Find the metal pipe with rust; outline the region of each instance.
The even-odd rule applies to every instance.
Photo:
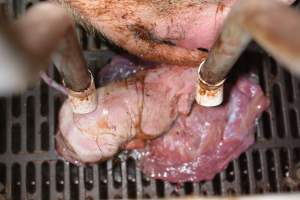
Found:
[[[0,62],[0,67],[1,71],[7,72],[14,68],[16,70],[8,75],[7,80],[12,78],[18,74],[19,86],[9,88],[13,90],[19,90],[23,89],[34,81],[41,70],[45,69],[48,65],[49,61],[53,58],[55,65],[60,73],[67,88],[70,101],[74,112],[81,114],[91,112],[96,109],[97,103],[96,90],[92,75],[89,72],[80,47],[76,37],[75,26],[71,17],[66,13],[64,9],[52,3],[43,2],[36,5],[30,8],[26,15],[17,20],[14,24],[2,21],[0,32],[0,42],[6,46],[1,45],[0,51],[5,52],[5,56]]]
[[[216,106],[222,103],[223,99],[223,84],[227,75],[243,51],[248,45],[252,38],[277,59],[283,63],[285,67],[293,73],[300,75],[300,23],[300,14],[296,11],[279,2],[273,1],[251,0],[239,0],[232,10],[225,22],[224,26],[209,55],[206,61],[199,66],[199,83],[197,89],[196,99],[199,104],[205,106]]]

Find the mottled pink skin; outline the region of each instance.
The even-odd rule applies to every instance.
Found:
[[[204,48],[209,49],[211,48],[223,24],[225,19],[230,11],[232,7],[237,0],[223,0],[218,3],[215,1],[205,1],[194,3],[193,7],[185,6],[181,6],[173,10],[177,13],[170,14],[166,17],[161,19],[156,25],[155,30],[155,34],[160,38],[171,41],[178,46],[190,49]],[[185,3],[187,4],[191,4],[192,0]]]
[[[178,115],[188,113],[193,101],[197,77],[196,68],[161,65],[159,68],[151,69],[139,74],[134,78],[110,84],[98,89],[98,105],[96,110],[90,114],[78,115],[73,113],[70,104],[68,100],[64,103],[60,111],[59,118],[59,131],[57,139],[57,145],[59,153],[71,162],[90,163],[96,162],[107,159],[116,154],[121,146],[134,138],[155,138],[169,129]],[[157,121],[157,116],[162,117]]]
[[[141,127],[143,128],[143,132],[149,135],[153,135],[157,136],[168,130],[178,115],[178,113],[185,114],[189,112],[195,95],[195,88],[197,80],[197,73],[196,68],[187,68],[184,70],[180,69],[181,67],[174,69],[171,67],[166,67],[159,70],[148,70],[147,76],[145,80],[144,104],[142,112],[142,116]],[[166,119],[170,120],[170,122],[166,123]],[[156,71],[156,73],[151,73],[152,71]]]
[[[209,49],[211,48],[223,25],[225,20],[233,6],[239,0],[220,0],[219,2],[215,1],[198,1],[194,4],[190,1],[183,2],[179,7],[174,6],[174,12],[172,15],[172,10],[167,12],[171,12],[167,16],[158,20],[154,29],[155,30],[153,34],[162,39],[171,41],[178,46],[190,49],[194,49],[201,48]],[[294,0],[276,0],[282,2],[289,5],[296,1]],[[191,7],[186,5],[194,5]]]
[[[72,13],[77,13],[77,19],[81,19],[86,24],[90,24],[115,44],[125,49],[130,53],[146,60],[159,62],[167,64],[195,66],[200,64],[208,55],[195,49],[200,48],[211,48],[212,45],[223,24],[226,17],[237,0],[138,0],[57,0],[62,2],[72,9]],[[295,0],[281,0],[281,2],[291,3]],[[176,46],[169,44],[168,41],[176,44]],[[267,0],[275,2],[279,0]]]
[[[264,96],[260,86],[247,79],[241,78],[231,91],[229,99],[225,104],[219,107],[211,108],[206,108],[195,104],[191,112],[188,116],[184,115],[179,116],[170,130],[164,135],[150,142],[145,150],[142,151],[140,165],[144,173],[148,176],[173,182],[196,181],[209,180],[226,167],[230,161],[236,158],[254,142],[254,135],[255,121],[260,115],[269,105],[269,100]]]
[[[99,97],[97,109],[91,113],[83,115],[78,115],[73,113],[70,104],[68,100],[64,103],[60,111],[59,118],[59,131],[60,137],[57,137],[57,142],[58,146],[64,146],[59,143],[68,143],[69,148],[59,152],[71,162],[77,161],[82,163],[91,162],[96,162],[112,156],[118,151],[120,145],[124,142],[133,138],[136,134],[135,129],[131,129],[132,126],[138,118],[138,110],[137,103],[141,95],[141,88],[139,83],[125,87],[125,85],[117,82],[116,84],[103,87],[97,91]],[[69,159],[68,155],[72,148],[73,159]]]

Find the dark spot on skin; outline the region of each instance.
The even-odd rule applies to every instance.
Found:
[[[129,30],[130,30],[136,35],[134,36],[145,41],[151,41],[155,42],[157,41],[148,30],[145,26],[137,24],[133,25],[128,26]]]
[[[122,14],[122,19],[126,19],[128,15],[127,13],[123,15]]]
[[[175,44],[170,41],[165,40],[161,41],[165,44],[172,46],[175,46]]]
[[[199,47],[200,48],[196,48],[200,51],[207,52],[209,52],[208,49]]]
[[[225,4],[221,2],[219,2],[217,6],[216,14],[219,12],[223,12],[225,7]]]

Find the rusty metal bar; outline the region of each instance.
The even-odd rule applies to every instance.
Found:
[[[24,45],[31,54],[34,59],[40,58],[43,61],[49,61],[52,53],[56,49],[54,58],[53,59],[67,87],[72,90],[78,92],[87,89],[90,84],[90,76],[78,42],[76,37],[75,28],[72,18],[68,16],[65,10],[53,4],[47,3],[39,4],[28,11],[27,15],[17,22],[17,26],[23,33],[23,37],[27,40],[22,40]]]
[[[88,71],[87,65],[84,58],[76,36],[75,29],[72,22],[67,25],[70,26],[65,38],[63,40],[58,49],[52,57],[55,65],[63,78],[66,87],[74,91],[79,92],[83,91],[88,88],[91,82],[91,77]]]
[[[89,72],[78,41],[76,35],[75,26],[71,17],[66,13],[64,9],[54,4],[48,3],[41,3],[33,8],[23,19],[23,21],[20,20],[18,25],[19,29],[23,30],[23,37],[27,39],[23,42],[23,46],[27,48],[27,52],[29,52],[31,57],[36,59],[38,58],[42,61],[49,61],[51,55],[55,65],[58,69],[68,90],[68,96],[74,113],[82,114],[91,112],[95,110],[97,106],[97,96],[95,86],[92,75]]]
[[[299,38],[300,32],[300,15],[295,11],[280,3],[275,1],[247,0],[239,0],[232,10],[225,22],[222,32],[216,41],[207,59],[199,71],[199,85],[196,99],[199,104],[203,105],[203,96],[205,96],[204,104],[207,104],[207,96],[209,96],[208,101],[212,101],[217,98],[218,102],[211,106],[219,105],[222,101],[220,101],[222,93],[217,91],[222,87],[222,83],[242,52],[253,38],[276,58],[285,64],[288,69],[295,73],[300,74],[300,42]],[[212,95],[207,95],[208,90]],[[210,106],[210,102],[206,105]]]
[[[257,20],[249,20],[245,21],[244,25],[246,30],[250,32],[253,38],[266,50],[279,61],[283,63],[283,67],[285,67],[290,71],[296,75],[300,76],[300,26],[299,22],[300,20],[300,16],[299,11],[283,6],[278,3],[269,8],[267,12],[269,16],[262,12],[256,13],[255,18]],[[265,3],[270,1],[264,2]]]
[[[266,1],[254,0],[250,1],[244,0],[240,0],[233,8],[226,21],[222,32],[216,41],[209,55],[207,60],[202,68],[200,73],[202,78],[208,83],[213,85],[225,79],[228,73],[236,61],[251,39],[251,36],[261,45],[275,57],[286,64],[289,70],[300,74],[300,70],[299,66],[300,62],[300,42],[299,38],[300,32],[300,24],[299,26],[300,15],[295,11],[279,2],[273,1]]]
[[[73,112],[81,114],[93,111],[97,105],[97,99],[95,86],[92,75],[89,72],[78,41],[76,35],[75,26],[70,16],[68,16],[64,9],[52,3],[40,3],[29,10],[26,15],[17,21],[13,27],[11,23],[7,23],[0,30],[0,59],[0,79],[3,83],[0,87],[3,91],[6,87],[6,93],[12,92],[17,87],[20,91],[25,90],[28,85],[36,81],[40,71],[48,66],[49,60],[53,57],[54,62],[60,73],[67,88],[70,101],[72,106]],[[2,75],[5,78],[1,79]]]
[[[91,77],[89,73],[76,36],[74,24],[72,20],[63,9],[52,3],[40,3],[29,10],[25,16],[16,21],[14,25],[2,22],[1,31],[1,44],[6,44],[6,46],[1,45],[3,51],[11,57],[6,56],[6,59],[1,59],[1,64],[3,71],[6,70],[7,62],[11,63],[16,69],[15,71],[22,71],[22,69],[29,69],[22,74],[24,80],[26,76],[26,82],[33,77],[38,77],[39,71],[46,68],[55,49],[59,49],[56,52],[54,57],[55,63],[60,72],[67,87],[73,91],[78,92],[85,90],[91,85]]]

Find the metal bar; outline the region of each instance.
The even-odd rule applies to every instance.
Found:
[[[43,198],[41,196],[42,194],[41,189],[42,181],[41,176],[42,178],[41,169],[41,162],[36,162],[34,163],[35,165],[35,170],[36,184],[35,199],[39,199]]]
[[[221,194],[222,196],[226,195],[227,190],[228,186],[227,188],[227,183],[225,183],[226,177],[226,173],[227,172],[224,171],[220,172],[221,186]]]
[[[271,104],[271,105],[268,110],[268,114],[269,114],[271,120],[270,121],[271,137],[276,139],[278,136],[276,126],[275,127],[276,121],[276,116],[274,116],[275,114],[274,104]],[[262,67],[269,69],[269,70],[264,70],[263,73],[264,79],[265,81],[269,81],[272,80],[269,72],[271,67],[271,61],[269,56],[268,58],[263,61],[263,65]],[[266,94],[270,95],[270,99],[272,94],[272,89],[273,85],[270,83],[264,85],[266,85]],[[259,132],[260,133],[262,134],[262,127],[260,127]],[[262,126],[262,123],[259,124]]]
[[[112,167],[113,167],[112,164],[112,160],[109,160],[107,163],[107,176],[108,192],[108,198],[111,199],[114,197],[115,193],[115,189],[113,184],[113,180]]]
[[[268,51],[274,56],[285,64],[289,70],[300,75],[300,55],[300,42],[299,38],[300,32],[300,24],[299,26],[300,15],[295,11],[275,1],[266,1],[254,0],[250,1],[246,0],[240,0],[232,10],[226,21],[222,32],[216,41],[204,65],[199,73],[203,80],[210,85],[215,85],[224,80],[232,67],[242,52],[251,40],[251,36]],[[273,21],[277,23],[272,23]]]
[[[55,126],[56,121],[55,118],[55,95],[54,91],[49,89],[48,92],[48,121],[49,127],[48,125],[49,131],[49,150],[52,152],[56,151],[55,150],[55,131],[56,133]],[[54,69],[53,65],[51,65],[49,70],[49,74],[53,79],[54,77]]]
[[[214,85],[224,80],[234,64],[237,60],[242,52],[246,47],[251,40],[250,34],[243,28],[242,24],[245,19],[249,15],[249,11],[252,7],[248,2],[241,0],[232,10],[225,22],[223,30],[214,44],[211,50],[207,59],[204,64],[199,73],[203,80],[212,85]],[[256,8],[259,9],[260,7]]]
[[[54,61],[62,76],[67,87],[75,91],[82,91],[88,87],[90,83],[90,77],[78,42],[76,37],[75,28],[73,21],[66,13],[64,9],[49,3],[44,3],[36,6],[28,12],[28,14],[20,20],[17,24],[19,28],[23,33],[23,37],[27,38],[28,42],[23,45],[30,48],[29,50],[33,57],[39,56],[44,60],[48,60],[53,50],[59,47],[54,56]],[[40,27],[32,30],[28,29],[33,26]],[[64,26],[56,26],[63,21]],[[43,15],[43,13],[53,13],[51,14]]]
[[[287,151],[288,162],[289,170],[288,169],[289,174],[292,174],[292,170],[294,166],[293,155],[294,151],[293,153],[293,148],[288,148]]]
[[[200,193],[200,187],[199,183],[195,182],[193,184],[193,195],[199,195]],[[210,192],[212,196],[213,195],[212,182],[210,181],[208,183],[210,186],[209,194]]]
[[[34,122],[35,120],[34,127],[34,131],[35,145],[34,150],[40,150],[42,149],[41,146],[42,143],[41,142],[42,135],[41,128],[41,117],[40,119],[41,113],[41,106],[40,95],[41,91],[40,87],[40,83],[39,83],[37,88],[35,88],[34,95],[34,102],[35,100],[34,109]]]
[[[294,77],[292,77],[293,92],[294,97],[293,95],[294,102],[299,103],[298,99],[300,99],[300,90],[297,89],[298,80]]]
[[[128,176],[127,172],[127,168],[126,163],[127,156],[123,154],[124,155],[119,155],[119,158],[121,162],[121,175],[120,173],[122,182],[121,185],[122,183],[121,189],[122,187],[122,198],[129,198],[128,193],[128,187],[127,189],[128,181],[127,176]]]
[[[96,48],[96,44],[94,40],[95,38],[90,35],[88,35],[87,38],[87,49],[90,50],[95,50]]]
[[[280,160],[280,158],[279,149],[274,149],[272,150],[274,157],[274,168],[276,180],[277,180],[275,185],[276,185],[278,191],[281,191],[282,186],[282,182],[278,181],[281,180],[282,180],[282,176],[281,171],[282,164]]]
[[[172,192],[174,191],[174,187],[171,185],[172,184],[168,182],[164,182],[164,192],[165,198],[169,198],[172,197]]]
[[[70,167],[69,163],[66,163],[65,161],[64,166],[64,192],[63,190],[64,196],[63,194],[64,199],[68,200],[71,199],[71,195],[69,194],[71,194],[70,185]]]
[[[235,192],[240,195],[241,193],[241,173],[243,173],[240,168],[238,162],[237,158],[236,160],[233,161],[233,165],[234,175],[235,178],[234,179],[233,185],[234,183]]]
[[[11,121],[12,117],[12,98],[7,98],[6,105],[6,127],[7,127],[6,131],[5,135],[6,133],[6,153],[9,154],[12,152],[12,119]]]
[[[20,164],[20,166],[21,173],[20,173],[21,175],[20,180],[21,196],[22,197],[26,197],[28,193],[27,194],[26,181],[26,167],[28,163],[24,163],[26,162]]]
[[[270,180],[269,182],[268,172],[268,168],[266,156],[266,151],[262,149],[260,150],[259,151],[261,167],[262,178],[261,181],[262,185],[261,186],[264,193],[269,192],[269,188],[270,184],[269,185]]]
[[[70,89],[74,91],[79,92],[83,91],[89,87],[91,81],[90,79],[90,75],[88,71],[87,66],[80,48],[76,35],[75,30],[72,23],[69,24],[70,28],[60,47],[53,56],[53,60],[55,65],[58,69],[63,78],[65,85]]]
[[[205,191],[208,196],[210,196],[214,195],[213,187],[212,182],[213,181],[208,181],[204,183],[201,186],[201,192],[204,192]],[[195,185],[194,186],[194,195],[199,195],[199,184]]]
[[[2,25],[0,30],[1,54],[4,57],[1,60],[2,71],[6,73],[2,73],[4,81],[1,88],[6,94],[11,90],[24,90],[28,85],[37,80],[40,70],[46,68],[52,54],[57,47],[59,48],[54,55],[53,59],[61,74],[67,87],[72,90],[78,92],[82,92],[90,86],[91,78],[78,42],[76,37],[75,28],[72,20],[62,8],[50,3],[40,3],[28,11],[25,16],[19,19],[13,27],[11,24],[1,22]],[[56,26],[63,21],[64,26]],[[15,77],[13,80],[11,77]]]
[[[244,154],[246,154],[247,162],[247,169],[249,181],[249,193],[251,194],[255,193],[255,189],[256,185],[254,173],[254,164],[252,152],[254,151],[250,150],[252,151],[248,151]]]
[[[85,200],[85,194],[84,179],[84,173],[83,168],[81,165],[78,169],[78,178],[79,194],[79,198],[77,199],[81,200]]]
[[[282,110],[283,118],[284,132],[285,132],[284,135],[285,137],[289,137],[291,136],[290,127],[290,122],[289,124],[290,119],[288,106],[287,93],[287,89],[286,91],[283,85],[279,85],[279,86],[281,93],[280,97],[282,106],[280,109]],[[279,68],[279,76],[280,82],[284,83],[284,73],[282,68]],[[294,88],[286,88],[291,90]]]
[[[136,197],[137,199],[141,199],[143,198],[143,194],[142,179],[142,175],[141,171],[137,165],[136,163],[135,167],[136,177],[136,195],[137,193]]]
[[[93,187],[91,193],[94,195],[91,195],[95,198],[93,199],[96,199],[100,197],[99,194],[100,196],[99,191],[99,170],[98,165],[94,165],[93,168]]]
[[[148,178],[150,179],[149,181],[149,185],[145,186],[147,185],[143,185],[143,196],[149,195],[151,197],[155,199],[157,199],[159,197],[158,192],[158,188],[156,184],[157,184],[156,181],[156,180]]]
[[[49,185],[50,183],[49,191],[50,189],[49,194],[49,199],[54,199],[56,198],[57,200],[56,182],[56,178],[55,169],[56,163],[55,161],[51,161],[50,163],[49,161]]]
[[[6,163],[6,187],[5,192],[7,199],[11,198],[12,194],[12,186],[13,188],[12,183],[12,165],[10,163]]]
[[[22,126],[19,128],[21,128],[20,141],[21,146],[20,151],[20,152],[25,153],[23,152],[28,152],[28,146],[29,140],[33,138],[28,138],[27,127],[28,122],[26,121],[30,120],[27,118],[29,118],[27,114],[27,110],[29,106],[26,104],[28,104],[27,97],[25,96],[21,96],[21,99],[20,104],[21,110],[20,117]]]

